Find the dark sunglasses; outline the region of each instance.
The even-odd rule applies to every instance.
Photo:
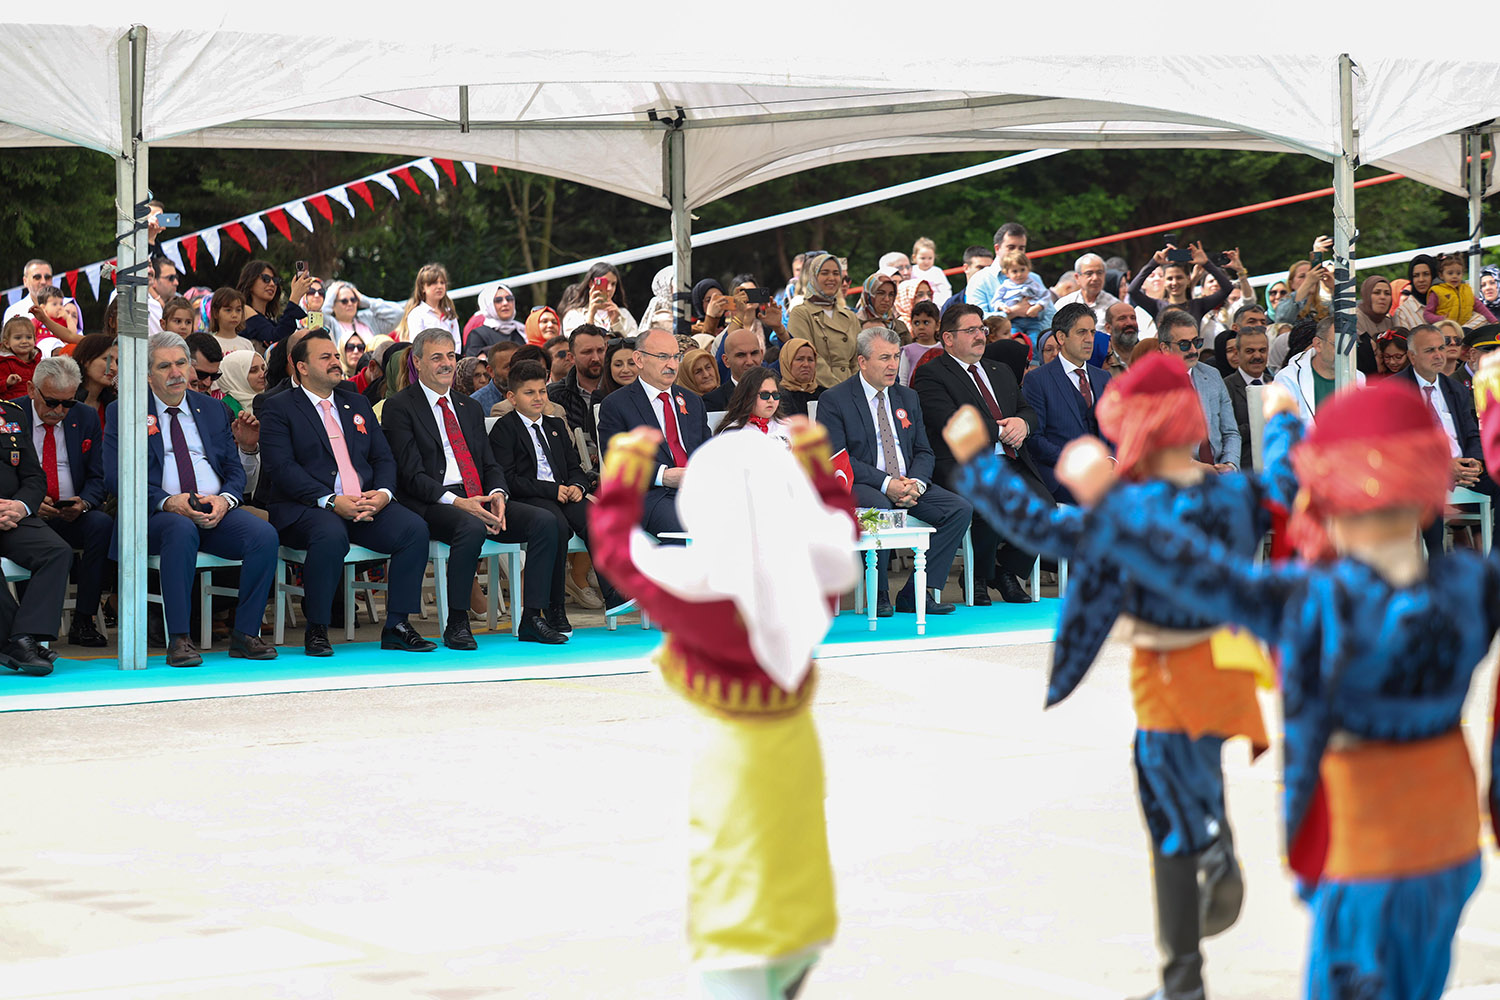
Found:
[[[361,343],[350,343],[345,345],[345,353],[356,353],[365,351],[365,346]]]
[[[783,395],[778,391],[761,391],[757,393],[759,399],[766,401],[775,400],[779,401]]]
[[[275,274],[269,273],[264,273],[260,275],[258,280],[273,284],[279,284],[279,280]]]
[[[358,300],[352,297],[341,297],[336,300],[337,304],[357,304]]]
[[[514,302],[514,296],[510,295],[496,295],[493,300],[494,303],[508,302]]]
[[[221,372],[206,372],[195,367],[196,376],[199,381],[216,381],[220,379],[223,373]]]
[[[306,294],[309,296],[317,296],[321,297],[325,295],[323,287],[314,286],[309,288],[308,292]]]
[[[70,409],[79,401],[74,398],[56,399],[45,396],[40,396],[41,402],[48,408],[54,408],[61,407],[65,409]]]
[[[1457,346],[1463,343],[1462,338],[1448,337],[1444,337],[1444,344],[1447,346]]]
[[[1201,337],[1190,340],[1184,340],[1171,342],[1173,347],[1181,353],[1186,353],[1192,349],[1201,349],[1205,343],[1204,338]]]

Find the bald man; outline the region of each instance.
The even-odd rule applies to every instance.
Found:
[[[759,335],[752,329],[741,327],[730,331],[724,338],[723,349],[724,361],[730,371],[730,379],[724,382],[716,389],[704,395],[703,402],[707,412],[717,412],[727,410],[729,401],[740,379],[751,369],[760,365],[764,358],[764,349]]]

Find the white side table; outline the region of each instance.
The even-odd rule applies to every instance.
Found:
[[[926,563],[929,538],[935,529],[929,526],[911,526],[900,528],[883,527],[877,532],[862,534],[853,547],[865,553],[865,575],[862,589],[869,631],[877,631],[877,602],[872,599],[877,583],[877,560],[879,551],[906,548],[910,548],[914,555],[913,591],[916,599],[916,630],[918,635],[925,635],[926,603],[928,596]]]

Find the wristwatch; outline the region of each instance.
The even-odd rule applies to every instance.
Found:
[[[324,509],[332,511],[335,510],[335,504],[336,496],[331,495],[326,498],[322,505]]]

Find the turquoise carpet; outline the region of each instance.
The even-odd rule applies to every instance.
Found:
[[[119,671],[116,659],[59,659],[53,674],[44,678],[25,677],[0,668],[0,712],[117,705],[235,696],[429,684],[541,679],[636,673],[652,669],[648,659],[661,640],[660,633],[623,620],[615,633],[600,627],[578,629],[566,645],[551,648],[517,641],[508,633],[477,633],[478,651],[459,653],[442,648],[426,654],[381,651],[376,642],[335,643],[333,658],[305,658],[299,645],[283,646],[276,661],[231,660],[225,652],[209,652],[198,669],[167,668],[163,655],[152,657],[148,670]],[[875,653],[969,648],[1051,640],[1060,604],[1054,599],[1030,604],[958,609],[954,615],[928,618],[926,636],[916,636],[914,615],[881,619],[875,632],[868,631],[866,618],[848,613],[838,616],[817,655],[823,659]]]

